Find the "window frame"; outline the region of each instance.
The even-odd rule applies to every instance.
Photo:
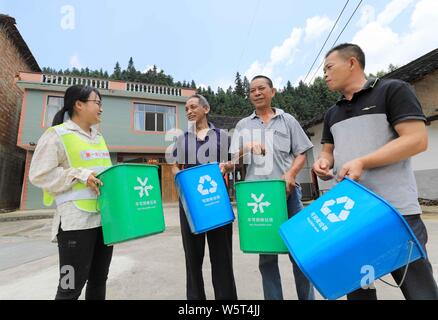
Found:
[[[173,131],[177,129],[178,121],[178,109],[177,105],[165,104],[153,102],[145,101],[132,101],[132,123],[131,127],[134,132],[144,134],[165,134],[169,131]],[[155,114],[154,121],[154,130],[146,130],[146,114]],[[143,120],[144,124],[141,128],[137,127],[137,121],[136,114],[138,113],[143,113]],[[174,118],[172,128],[167,128],[168,115],[169,113],[173,115]],[[155,111],[146,110],[146,108],[143,110],[137,110],[138,106],[150,106],[155,107]],[[156,107],[163,107],[168,108],[173,110],[173,112],[161,112],[156,110]],[[162,114],[162,123],[163,131],[158,131],[159,126],[158,119],[158,114]]]
[[[53,94],[48,94],[44,96],[44,105],[42,117],[41,122],[41,127],[44,128],[48,128],[52,126],[53,118],[51,119],[50,123],[47,123],[47,117],[49,109],[49,107],[54,107],[53,105],[49,105],[49,102],[50,98],[59,98],[60,101],[61,99],[61,104],[59,109],[55,112],[55,116],[56,114],[62,107],[64,96]]]

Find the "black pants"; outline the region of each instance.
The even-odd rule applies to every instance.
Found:
[[[227,225],[201,234],[192,234],[184,211],[180,202],[180,219],[181,231],[186,263],[186,291],[188,300],[206,300],[202,270],[205,248],[205,238],[207,238],[209,249],[212,272],[212,281],[216,300],[236,300],[237,296],[233,271],[232,260],[232,224]]]
[[[113,247],[104,245],[103,240],[102,227],[84,230],[64,231],[60,228],[57,236],[59,253],[60,271],[60,279],[55,300],[74,300],[78,299],[86,282],[87,282],[86,295],[86,300],[104,300],[106,295],[106,283],[113,251]]]
[[[406,300],[438,300],[438,288],[433,276],[433,270],[428,258],[417,260],[409,265],[405,280],[404,281],[400,288]],[[420,215],[414,215],[410,216],[404,216],[427,256],[426,245],[428,238],[427,231]],[[361,288],[347,295],[348,300],[377,300],[377,294],[376,289],[363,289]],[[405,266],[390,273],[398,285],[401,281],[405,272]]]

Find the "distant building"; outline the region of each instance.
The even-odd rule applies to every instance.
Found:
[[[166,133],[175,132],[174,127],[186,131],[187,123],[185,112],[185,102],[197,90],[149,84],[135,83],[81,77],[22,72],[18,76],[17,85],[23,90],[23,98],[20,125],[17,145],[26,151],[26,164],[21,202],[21,209],[35,209],[42,208],[42,191],[29,183],[28,172],[33,153],[38,140],[43,133],[51,124],[55,113],[62,107],[65,90],[71,85],[84,84],[96,87],[102,95],[104,113],[100,129],[103,134],[108,145],[113,163],[144,163],[155,164],[159,166],[159,173],[162,190],[162,197],[164,202],[177,201],[178,199],[171,172],[170,165],[166,163],[165,156],[166,148],[174,141],[165,139]]]
[[[25,166],[26,152],[17,146],[17,140],[23,93],[15,83],[15,78],[19,71],[30,72],[40,72],[41,70],[31,52],[17,29],[15,19],[7,15],[0,14],[0,210],[12,210],[20,207],[20,199],[22,184],[22,179]]]

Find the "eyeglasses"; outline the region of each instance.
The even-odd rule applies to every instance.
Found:
[[[102,107],[103,104],[101,100],[85,100],[88,101],[92,101],[96,103],[99,107]]]

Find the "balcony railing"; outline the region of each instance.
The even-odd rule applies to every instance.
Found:
[[[89,78],[76,76],[64,75],[60,75],[42,74],[42,83],[64,85],[68,86],[75,85],[86,85],[94,87],[98,89],[108,89],[109,85],[109,81],[108,80]]]
[[[166,86],[149,84],[137,83],[127,83],[127,91],[134,92],[138,92],[156,94],[164,95],[181,96],[183,91],[179,88]]]
[[[78,85],[86,85],[101,89],[123,91],[151,94],[172,96],[181,97],[189,97],[196,93],[196,89],[190,88],[181,88],[162,85],[142,83],[120,81],[108,79],[103,79],[68,75],[50,74],[26,72],[20,72],[17,76],[17,81],[22,81],[42,83],[46,84],[67,86]]]

